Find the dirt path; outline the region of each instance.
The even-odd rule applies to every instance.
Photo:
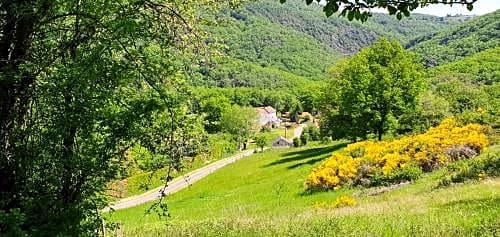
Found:
[[[156,199],[160,197],[163,189],[165,195],[171,194],[189,186],[199,180],[210,174],[215,171],[225,166],[238,160],[251,155],[254,153],[254,149],[249,149],[251,150],[244,151],[238,154],[215,162],[204,167],[200,168],[182,176],[172,180],[166,188],[162,186],[142,194],[124,199],[121,200],[102,210],[106,212],[111,209],[116,210],[123,209],[139,205]]]

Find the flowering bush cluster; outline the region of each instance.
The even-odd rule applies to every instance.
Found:
[[[438,126],[430,129],[424,134],[408,136],[396,140],[375,142],[369,141],[360,142],[348,145],[344,150],[334,154],[320,166],[312,171],[306,180],[306,188],[311,189],[329,189],[356,184],[367,186],[385,184],[416,179],[423,172],[428,172],[456,159],[461,158],[470,158],[469,154],[478,154],[489,144],[482,125],[472,124],[460,127],[453,118],[447,118]],[[453,151],[458,147],[462,149],[458,151]]]

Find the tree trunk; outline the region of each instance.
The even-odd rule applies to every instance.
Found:
[[[385,131],[384,132],[384,127],[386,119],[387,119],[387,115],[388,113],[384,111],[385,112],[382,112],[381,116],[381,120],[377,128],[378,140],[379,141],[383,140],[382,139],[382,137]]]
[[[76,174],[73,162],[75,158],[75,141],[78,128],[72,120],[71,115],[79,116],[79,114],[74,111],[74,91],[72,87],[72,82],[68,82],[67,87],[64,91],[65,110],[66,122],[64,125],[66,131],[63,140],[63,154],[62,158],[64,174],[61,190],[62,201],[66,204],[71,204],[75,202],[79,191],[77,187],[83,184],[80,183],[81,177],[77,179],[78,174]],[[80,18],[78,14],[75,18],[73,35],[69,49],[70,61],[75,64],[78,59],[77,56],[77,50],[80,43]],[[78,0],[76,3],[75,11],[80,12],[80,1]]]
[[[0,209],[8,213],[10,209],[21,206],[18,201],[23,185],[17,182],[24,182],[25,178],[24,170],[26,167],[23,161],[27,159],[26,146],[27,139],[28,134],[25,130],[25,121],[27,114],[27,108],[31,99],[30,90],[35,82],[34,77],[21,69],[19,65],[28,60],[31,40],[36,22],[35,15],[33,11],[33,7],[29,7],[31,3],[27,1],[14,1],[3,4],[2,8],[4,16],[1,18],[5,19],[0,30],[0,107],[0,197],[1,204]]]

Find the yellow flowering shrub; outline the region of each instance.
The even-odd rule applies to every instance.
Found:
[[[451,161],[446,155],[445,151],[450,148],[458,146],[464,146],[473,150],[478,154],[489,145],[488,140],[484,132],[485,128],[477,124],[469,124],[465,126],[459,126],[454,118],[447,118],[438,126],[430,129],[424,134],[408,136],[392,141],[365,141],[351,144],[341,151],[334,154],[321,165],[313,170],[308,176],[305,183],[308,189],[326,189],[337,188],[346,185],[370,183],[375,180],[383,180],[398,181],[409,179],[418,174],[415,168],[427,172],[439,167]]]

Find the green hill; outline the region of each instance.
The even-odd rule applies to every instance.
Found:
[[[246,5],[246,11],[254,16],[266,19],[271,22],[311,36],[326,45],[344,54],[352,54],[356,52],[361,48],[369,45],[380,36],[392,37],[404,42],[408,41],[416,36],[426,34],[444,29],[459,22],[458,18],[450,17],[440,17],[418,14],[413,14],[411,17],[398,21],[395,17],[384,14],[374,14],[367,22],[363,23],[355,21],[349,21],[345,18],[334,16],[326,18],[320,5],[314,4],[307,6],[301,1],[293,0],[281,5],[278,1],[265,1],[258,3]]]
[[[375,14],[367,23],[350,22],[346,19],[334,16],[326,18],[320,6],[314,4],[307,6],[301,1],[288,1],[284,4],[271,0],[248,3],[239,10],[228,10],[219,17],[225,20],[221,25],[206,27],[214,36],[214,41],[226,46],[223,51],[226,56],[219,60],[215,65],[203,71],[208,80],[204,80],[202,84],[206,86],[232,87],[285,88],[292,84],[308,83],[312,80],[317,81],[327,77],[326,69],[335,63],[338,59],[356,52],[361,48],[371,44],[376,39],[382,36],[399,39],[403,44],[417,35],[422,35],[441,30],[456,24],[461,21],[451,17],[438,17],[416,14],[399,22],[392,16],[381,14]]]
[[[420,37],[410,41],[407,45],[407,47],[422,55],[427,66],[434,66],[457,60],[484,50],[500,46],[500,10],[483,16],[478,17],[447,30],[440,31]]]

